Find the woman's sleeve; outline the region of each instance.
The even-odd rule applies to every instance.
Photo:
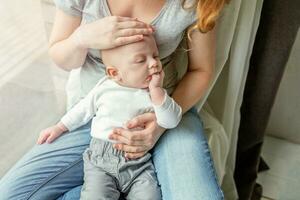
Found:
[[[74,16],[81,16],[82,14],[83,9],[85,1],[86,0],[54,0],[56,7],[63,11],[67,14]]]

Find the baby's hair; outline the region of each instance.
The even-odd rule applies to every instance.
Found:
[[[188,38],[191,39],[190,34],[193,30],[198,29],[201,33],[206,33],[210,31],[215,27],[216,21],[218,18],[224,6],[230,2],[230,0],[195,0],[193,4],[187,6],[188,2],[188,0],[182,0],[182,7],[187,10],[192,9],[196,9],[197,15],[197,22],[192,26],[188,29]]]

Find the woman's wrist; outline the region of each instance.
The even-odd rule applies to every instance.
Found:
[[[85,25],[82,25],[78,27],[73,33],[70,38],[70,39],[78,50],[85,51],[87,51],[88,47],[88,46],[84,40],[83,32],[84,26]]]

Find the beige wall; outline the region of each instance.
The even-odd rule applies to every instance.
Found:
[[[270,118],[266,132],[267,134],[286,139],[292,142],[300,143],[300,30],[299,28],[297,37],[292,50],[284,73],[283,78],[278,91],[275,101],[275,103],[272,109]]]

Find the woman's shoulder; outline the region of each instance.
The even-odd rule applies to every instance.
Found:
[[[68,14],[75,16],[79,16],[83,14],[82,13],[86,0],[54,0],[56,7],[62,10]]]
[[[84,23],[85,22],[90,22],[103,17],[105,16],[105,7],[103,3],[103,0],[54,0],[56,7],[60,9],[66,13],[73,16],[78,16],[82,17]]]
[[[183,17],[186,16],[191,16],[195,17],[196,11],[195,6],[194,6],[197,1],[195,0],[166,0],[169,1],[169,6],[168,13],[172,15],[177,16],[179,15]]]
[[[164,20],[168,22],[168,24],[176,24],[176,26],[179,26],[181,24],[184,26],[192,24],[196,19],[197,18],[196,11],[193,7],[194,3],[196,0],[167,0],[168,2],[168,6],[167,10],[164,14],[164,17],[163,15]]]
[[[190,8],[194,6],[198,1],[199,0],[166,0],[173,3],[174,6],[175,4],[178,8],[186,10],[185,8]]]

